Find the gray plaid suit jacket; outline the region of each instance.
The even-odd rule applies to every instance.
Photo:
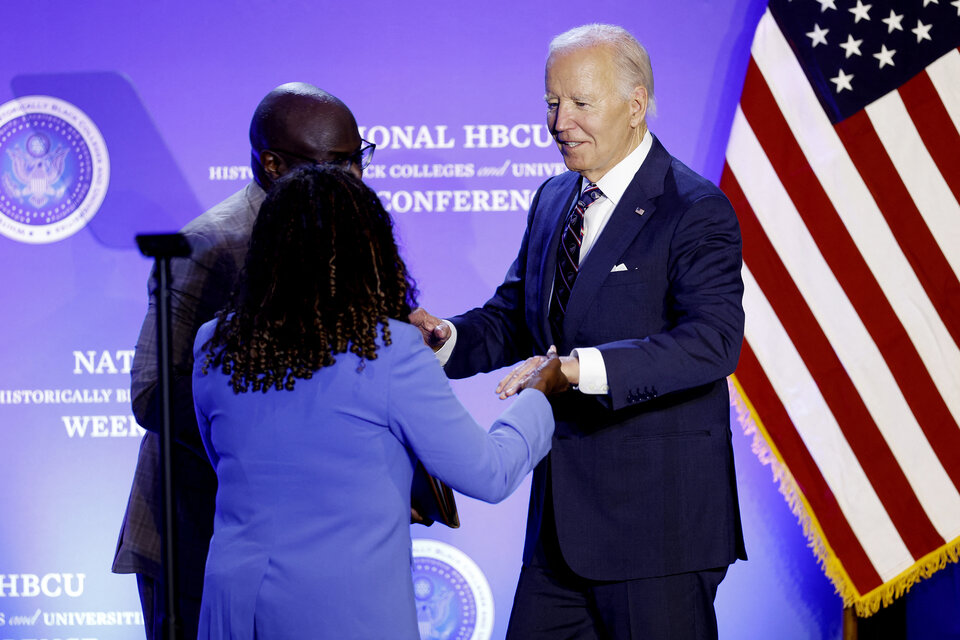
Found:
[[[181,593],[199,598],[201,594],[205,560],[212,531],[216,489],[216,476],[201,444],[193,406],[191,383],[194,338],[199,327],[225,306],[245,258],[253,225],[266,193],[256,184],[251,184],[187,224],[182,231],[192,248],[191,257],[171,260],[171,288],[173,380],[173,467],[177,486],[175,503],[179,578]],[[159,484],[159,433],[161,422],[157,361],[156,310],[154,295],[156,284],[152,273],[149,282],[149,307],[138,339],[132,370],[131,395],[134,415],[147,432],[142,439],[134,478],[112,568],[115,573],[140,573],[158,580],[162,578],[160,533],[161,529],[162,499]]]

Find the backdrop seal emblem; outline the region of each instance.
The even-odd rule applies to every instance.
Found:
[[[49,96],[34,95],[16,99],[0,105],[0,233],[14,240],[26,243],[50,243],[69,237],[84,227],[97,212],[107,192],[110,174],[109,156],[103,137],[94,122],[81,110],[69,102]]]
[[[420,635],[422,640],[489,640],[492,634],[494,618],[494,604],[490,586],[477,564],[467,555],[455,547],[443,542],[427,539],[413,539],[413,581]]]

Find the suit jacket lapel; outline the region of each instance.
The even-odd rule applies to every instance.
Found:
[[[537,323],[539,327],[539,333],[544,339],[544,348],[559,341],[559,336],[552,336],[549,320],[549,309],[551,300],[552,286],[556,270],[558,246],[568,213],[572,210],[579,194],[580,176],[571,172],[562,176],[557,188],[550,198],[545,199],[538,208],[538,212],[542,212],[537,224],[541,226],[539,236],[547,240],[543,247],[541,256],[528,255],[528,260],[537,260],[540,266],[537,281],[539,289],[536,293]]]
[[[656,199],[663,191],[663,183],[672,159],[655,137],[650,152],[624,193],[602,232],[581,266],[569,300],[564,325],[563,343],[568,345],[586,318],[591,304],[604,281],[650,217],[656,212]]]

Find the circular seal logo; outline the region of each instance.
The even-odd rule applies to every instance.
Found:
[[[0,105],[0,233],[17,241],[28,243],[50,243],[69,237],[84,227],[97,212],[108,189],[110,168],[108,154],[102,135],[91,119],[74,105],[54,97],[34,95],[16,99]]]
[[[477,564],[467,555],[455,547],[439,541],[427,539],[413,539],[413,583],[421,640],[489,640],[492,633],[494,618],[493,596],[489,584]]]

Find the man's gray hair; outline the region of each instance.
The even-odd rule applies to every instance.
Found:
[[[549,46],[548,61],[556,55],[576,49],[603,45],[608,46],[613,50],[618,82],[624,98],[629,98],[635,86],[642,86],[646,89],[648,97],[647,114],[654,115],[656,111],[654,95],[654,83],[651,63],[647,51],[628,31],[619,26],[607,24],[588,24],[571,29],[553,38]]]

